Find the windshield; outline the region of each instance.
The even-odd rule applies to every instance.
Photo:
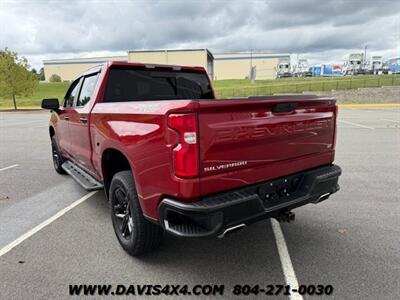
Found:
[[[214,98],[210,83],[206,74],[202,73],[194,73],[178,71],[144,70],[128,69],[111,69],[107,84],[105,95],[104,102],[116,102],[135,101],[158,100],[191,99],[210,99]]]

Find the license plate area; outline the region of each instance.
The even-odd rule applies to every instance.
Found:
[[[296,198],[300,197],[303,192],[301,188],[304,180],[304,175],[291,175],[293,176],[288,176],[275,180],[269,182],[262,185],[258,190],[258,194],[265,208],[270,208],[275,206],[289,201]]]

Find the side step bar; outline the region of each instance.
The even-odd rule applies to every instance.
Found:
[[[64,162],[61,167],[67,173],[86,190],[90,191],[103,189],[103,184],[95,179],[95,178],[82,169],[72,162],[68,160],[68,161]]]

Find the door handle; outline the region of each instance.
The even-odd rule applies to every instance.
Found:
[[[80,120],[81,123],[86,124],[88,121],[88,119],[83,117],[81,117]]]
[[[63,119],[67,121],[69,120],[69,117],[68,116],[64,116]]]

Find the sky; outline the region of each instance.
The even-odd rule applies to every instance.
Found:
[[[87,57],[107,55],[125,55],[128,50],[207,48],[214,53],[223,52],[246,52],[291,53],[293,58],[307,58],[310,63],[342,63],[350,53],[363,51],[367,45],[367,57],[373,55],[382,55],[386,58],[400,55],[400,1],[382,0],[369,1],[357,0],[287,0],[271,0],[267,1],[247,0],[211,1],[191,0],[181,1],[175,0],[121,1],[48,1],[44,0],[20,1],[0,0],[0,49],[6,47],[28,58],[31,65],[36,68],[40,68],[44,59]]]

